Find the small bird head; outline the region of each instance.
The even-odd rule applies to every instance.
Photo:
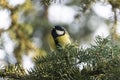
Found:
[[[56,26],[52,29],[51,33],[52,31],[52,36],[55,38],[59,36],[61,36],[65,34],[65,29],[63,27],[59,26]]]

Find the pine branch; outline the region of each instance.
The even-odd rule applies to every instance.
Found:
[[[9,66],[4,69],[0,71],[0,77],[7,78],[11,80],[11,79],[16,80],[22,80],[20,79],[24,80],[24,76],[27,75],[25,71],[22,66],[18,65],[11,65]]]
[[[22,67],[11,67],[6,69],[4,73],[1,72],[0,75],[1,77],[8,78],[15,80],[17,79],[20,80],[40,80],[38,79],[45,80],[119,80],[120,78],[119,76],[120,72],[120,52],[119,54],[120,49],[120,45],[116,44],[112,44],[111,39],[102,38],[98,37],[96,40],[96,45],[91,45],[91,47],[87,49],[79,49],[74,45],[67,45],[65,49],[61,49],[61,48],[55,51],[50,53],[45,57],[39,57],[35,58],[35,62],[36,64],[34,68],[26,74],[23,69]],[[83,69],[80,69],[80,66],[83,66]],[[81,64],[83,63],[87,65],[85,65]]]

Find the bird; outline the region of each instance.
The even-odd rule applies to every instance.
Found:
[[[69,34],[65,29],[64,27],[57,25],[53,28],[52,28],[49,40],[50,49],[53,51],[59,48],[60,47],[65,48],[66,45],[71,44],[71,39]]]

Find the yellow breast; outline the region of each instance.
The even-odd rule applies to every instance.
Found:
[[[65,46],[66,45],[71,43],[70,36],[68,34],[64,34],[66,35],[60,36],[56,38],[59,44],[64,48]],[[50,48],[52,51],[56,50],[57,47],[52,36],[53,35],[50,35],[48,40]]]
[[[66,47],[64,46],[71,43],[71,42],[70,38],[68,34],[65,34],[65,35],[57,37],[58,42],[62,47]]]

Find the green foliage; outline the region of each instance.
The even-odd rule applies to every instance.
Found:
[[[52,3],[56,3],[57,0],[42,0],[39,2],[43,5],[48,6]],[[59,4],[60,3],[64,0],[59,0]]]
[[[86,49],[82,49],[84,48],[79,49],[74,45],[67,45],[65,49],[60,48],[57,50],[48,54],[46,57],[39,57],[35,58],[35,64],[36,62],[35,68],[30,71],[28,71],[29,75],[24,73],[22,67],[12,68],[6,68],[9,70],[2,75],[4,73],[0,73],[0,76],[5,78],[7,77],[11,78],[11,77],[16,80],[19,76],[19,80],[40,80],[38,79],[45,80],[119,80],[120,78],[119,73],[120,75],[120,55],[119,51],[120,51],[119,45],[115,44],[113,44],[111,39],[105,39],[98,37],[96,40],[96,45],[91,45],[91,47]],[[80,67],[79,65],[83,66],[83,69],[78,68]],[[12,77],[13,73],[18,76],[13,76]],[[84,65],[85,63],[87,65]],[[83,62],[84,64],[82,64]]]
[[[27,74],[26,73],[22,67],[23,66],[17,65],[10,65],[12,66],[7,66],[6,68],[1,70],[0,72],[0,76],[4,78],[6,80],[20,80],[25,78],[23,77]]]
[[[39,57],[35,58],[34,62],[36,63],[35,68],[30,71],[28,71],[28,75],[24,70],[23,67],[16,65],[18,66],[9,66],[4,69],[6,70],[1,70],[0,75],[2,77],[7,78],[11,80],[60,80],[118,80],[120,79],[119,74],[120,76],[120,47],[119,42],[115,43],[110,39],[105,39],[98,37],[96,41],[96,45],[91,45],[91,47],[87,49],[82,49],[84,48],[79,49],[74,45],[67,45],[65,49],[61,49],[61,48],[53,52],[49,52],[46,57]],[[47,17],[47,9],[51,2],[55,2],[57,0],[41,0],[40,4],[42,4],[46,7],[44,12],[41,12],[41,15],[37,15],[39,14],[38,12],[34,15],[34,19],[31,23],[26,17],[25,23],[19,23],[18,20],[20,11],[21,12],[23,12],[25,16],[29,15],[29,13],[33,14],[36,12],[33,8],[33,2],[31,2],[35,0],[26,0],[25,4],[16,7],[12,7],[8,5],[7,0],[0,0],[0,7],[6,8],[10,10],[11,10],[12,26],[7,30],[10,34],[12,39],[16,41],[18,46],[14,50],[17,60],[18,58],[18,62],[21,62],[21,54],[26,52],[26,54],[30,50],[36,51],[34,52],[36,53],[40,53],[39,56],[42,54],[42,50],[38,48],[32,43],[31,39],[34,31],[40,28],[41,33],[42,34],[43,43],[42,47],[46,47],[48,46],[45,40],[46,40],[46,36],[48,31],[51,26],[48,22]],[[83,13],[89,9],[91,8],[91,4],[97,1],[102,1],[100,0],[73,0],[72,5],[79,5],[82,10]],[[113,9],[119,9],[120,7],[120,0],[107,0],[104,2],[109,2]],[[83,64],[83,69],[79,69],[80,65],[82,66]],[[117,16],[116,14],[114,18],[118,17]],[[117,20],[115,19],[116,20],[114,24],[116,24]],[[112,12],[116,13],[116,10]],[[62,0],[60,0],[61,3]]]
[[[9,5],[7,0],[0,0],[0,8],[6,8],[10,10],[11,12],[11,16],[12,22],[11,27],[7,30],[0,30],[0,35],[3,32],[8,32],[12,40],[13,40],[17,43],[14,50],[15,57],[16,57],[18,62],[21,62],[21,58],[22,54],[26,53],[28,55],[30,54],[29,51],[32,50],[36,52],[34,54],[39,51],[44,52],[46,52],[50,50],[47,42],[47,38],[49,34],[50,28],[54,26],[48,22],[48,17],[47,13],[48,8],[51,3],[56,3],[57,0],[26,0],[24,4],[13,7]],[[86,14],[86,11],[89,10],[91,11],[91,5],[96,2],[98,1],[102,2],[101,0],[74,0],[68,4],[66,4],[70,6],[77,5],[80,9],[80,13],[84,14],[85,12],[85,16],[89,16],[87,18],[92,15],[90,15]],[[77,32],[79,33],[71,34],[73,40],[81,41],[80,39],[84,37],[82,36],[88,36],[88,34],[91,34],[91,30],[84,28],[84,31],[81,29]],[[115,9],[119,9],[120,1],[120,0],[108,0],[103,2],[104,3],[105,2],[111,3],[109,4]],[[40,43],[42,44],[39,48],[35,45],[34,47],[34,42],[32,40],[35,35],[34,34],[36,33],[41,36],[37,36],[40,40],[41,38],[41,42]],[[86,19],[86,21],[84,21],[84,24],[88,24],[87,23],[89,19]],[[37,7],[37,10],[36,8],[36,4],[37,2],[40,6]],[[23,22],[21,23],[19,23],[19,19],[20,21],[22,18]],[[114,34],[116,30],[116,27],[113,31]],[[59,0],[60,3],[65,0]],[[45,53],[42,53],[38,55],[41,55]],[[39,30],[41,32],[36,32]],[[87,35],[86,32],[89,32]],[[80,36],[77,35],[81,34],[80,35]],[[41,9],[43,8],[44,10]],[[116,14],[116,16],[115,19],[117,16]],[[81,19],[82,21],[82,16]],[[87,25],[83,26],[84,27]],[[84,32],[83,33],[82,33],[80,32]],[[116,34],[115,37],[116,39]],[[117,22],[116,20],[115,22]],[[89,27],[91,27],[90,25]],[[66,28],[68,28],[67,26]],[[68,30],[70,30],[69,28]],[[42,49],[41,47],[42,45]],[[115,14],[115,11],[114,12]],[[85,35],[84,33],[85,32]]]
[[[108,0],[108,1],[112,6],[114,8],[120,8],[120,0]]]

